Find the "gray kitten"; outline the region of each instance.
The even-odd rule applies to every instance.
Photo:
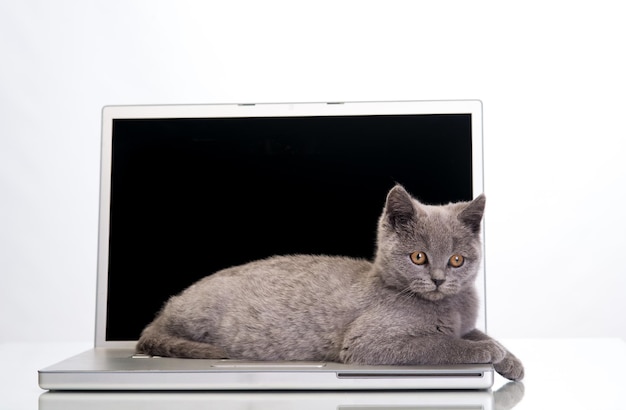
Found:
[[[373,262],[345,257],[303,255],[277,256],[226,269],[204,278],[168,301],[154,321],[145,328],[137,345],[138,352],[154,355],[193,358],[225,358],[259,360],[319,360],[372,365],[494,363],[496,370],[506,378],[520,381],[524,373],[522,363],[500,344],[475,328],[479,302],[473,285],[481,262],[480,228],[486,199],[482,194],[472,201],[439,206],[423,205],[409,195],[403,187],[396,185],[388,194],[383,212],[378,224],[377,252]]]

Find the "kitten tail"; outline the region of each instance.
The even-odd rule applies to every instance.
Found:
[[[228,354],[220,347],[207,343],[192,341],[179,337],[168,334],[156,329],[154,325],[150,325],[143,331],[135,349],[138,353],[156,356],[202,359],[223,359],[228,358]]]

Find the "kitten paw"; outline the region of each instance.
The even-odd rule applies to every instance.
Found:
[[[494,341],[490,340],[481,341],[473,342],[475,355],[475,363],[498,363],[504,359],[507,354],[507,351],[501,345]]]
[[[524,376],[524,368],[520,360],[516,357],[510,353],[506,353],[508,354],[500,361],[494,364],[495,370],[504,377],[511,380],[518,381],[522,380]]]

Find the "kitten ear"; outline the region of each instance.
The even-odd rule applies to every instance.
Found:
[[[413,205],[413,200],[406,190],[400,185],[395,185],[389,192],[387,196],[386,203],[384,211],[384,215],[386,219],[394,229],[396,229],[402,226],[406,226],[409,222],[415,218],[416,211]]]
[[[478,197],[471,202],[459,213],[458,218],[464,224],[469,227],[474,234],[478,233],[480,231],[481,223],[484,213],[486,198],[484,194],[480,194]]]

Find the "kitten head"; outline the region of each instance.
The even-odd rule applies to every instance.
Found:
[[[428,300],[436,301],[457,293],[472,286],[477,275],[481,261],[481,248],[480,231],[486,198],[482,194],[470,202],[461,202],[438,206],[425,205],[410,196],[402,186],[396,185],[388,194],[385,206],[378,227],[378,239],[375,266],[387,286],[393,287],[402,292],[408,292]]]

